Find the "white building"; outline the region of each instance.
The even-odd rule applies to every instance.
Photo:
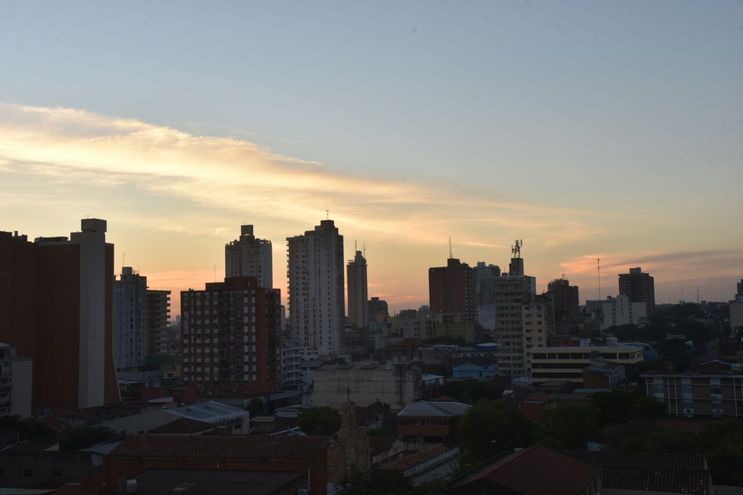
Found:
[[[314,370],[312,402],[314,406],[335,406],[350,401],[361,407],[366,407],[378,402],[389,405],[392,410],[402,410],[409,404],[420,397],[421,371],[402,363],[391,363],[381,364],[374,362],[357,363],[340,365],[324,365]]]
[[[528,370],[527,353],[529,343],[527,332],[532,340],[538,326],[537,317],[542,322],[545,314],[535,306],[531,306],[536,296],[536,282],[534,277],[527,276],[522,274],[499,276],[495,281],[495,296],[497,317],[495,324],[495,340],[498,345],[497,353],[499,368],[507,374],[524,373]],[[526,316],[533,317],[528,325],[524,322]]]
[[[147,278],[138,274],[130,267],[122,267],[122,272],[118,280],[114,281],[113,312],[113,349],[115,366],[118,370],[145,366],[149,350],[148,345],[149,334],[148,327],[147,296]]]
[[[18,357],[14,347],[4,343],[0,343],[0,416],[9,415],[17,415],[23,417],[30,417],[32,410],[32,358]]]
[[[272,267],[272,246],[271,241],[254,237],[253,225],[242,225],[240,238],[231,242],[225,246],[225,277],[249,276],[257,279],[259,288],[273,288]]]
[[[345,314],[343,237],[339,233],[332,220],[323,220],[320,225],[302,235],[288,238],[288,305],[290,317],[291,339],[305,347],[317,349],[321,355],[335,355],[341,352]]]
[[[625,295],[618,295],[615,297],[608,296],[606,300],[592,300],[586,301],[586,311],[597,315],[600,319],[600,329],[603,330],[611,327],[627,325],[637,325],[641,319],[647,317],[647,304],[644,302],[630,302],[629,297]]]
[[[602,360],[608,364],[629,366],[637,364],[643,361],[642,349],[625,345],[617,346],[579,346],[557,347],[536,347],[529,350],[530,355],[532,383],[537,384],[553,381],[571,382],[579,384],[583,383],[583,370],[591,365],[593,360]]]

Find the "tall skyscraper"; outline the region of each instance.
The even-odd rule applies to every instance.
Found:
[[[0,340],[16,347],[18,354],[33,358],[33,406],[40,407],[62,410],[82,409],[99,406],[119,400],[112,350],[113,259],[114,245],[106,243],[106,220],[83,219],[80,232],[71,233],[70,237],[39,237],[31,244],[25,236],[0,231]]]
[[[619,274],[619,294],[628,296],[631,302],[642,302],[646,303],[648,316],[655,310],[654,278],[648,273],[643,273],[640,267],[630,268],[629,274]]]
[[[122,272],[118,280],[114,280],[113,319],[113,332],[114,362],[118,370],[141,367],[145,365],[149,350],[147,296],[147,278],[137,273],[130,267],[122,267]]]
[[[181,292],[181,328],[183,371],[184,382],[195,386],[203,393],[213,393],[263,395],[275,392],[281,388],[280,293],[278,289],[261,288],[254,277],[231,277],[222,282],[206,284],[205,290],[190,290]]]
[[[477,265],[473,268],[474,290],[475,305],[477,314],[477,320],[480,326],[492,336],[495,329],[496,314],[495,303],[495,282],[501,274],[500,266],[489,264],[482,262],[477,262]]]
[[[302,235],[287,238],[288,246],[288,303],[290,318],[290,328],[292,340],[307,348],[317,349],[321,355],[332,355],[341,352],[345,313],[343,237],[330,219],[321,221],[320,225]]]
[[[231,242],[225,246],[225,277],[233,277],[246,276],[255,277],[260,288],[273,288],[272,269],[272,246],[271,241],[257,238],[253,234],[253,225],[242,225],[240,238]]]
[[[147,290],[147,316],[148,338],[148,351],[149,355],[164,354],[168,354],[171,350],[170,340],[168,334],[168,330],[170,318],[171,291],[167,290]]]
[[[356,250],[354,259],[348,262],[347,267],[348,299],[348,304],[349,322],[354,329],[368,328],[369,319],[368,302],[367,271],[367,263],[361,251]]]
[[[429,299],[431,311],[435,313],[448,314],[459,314],[467,321],[476,321],[474,297],[473,271],[468,265],[455,258],[448,258],[446,267],[429,267]]]
[[[556,279],[549,282],[547,294],[551,299],[554,310],[555,324],[555,333],[558,335],[569,335],[571,329],[578,325],[579,319],[579,290],[577,286],[571,286],[568,280],[564,279]]]

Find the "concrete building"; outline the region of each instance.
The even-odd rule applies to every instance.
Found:
[[[254,234],[253,225],[242,225],[240,238],[225,245],[225,277],[255,277],[260,288],[273,288],[272,267],[272,241],[256,238]]]
[[[514,273],[503,275],[495,280],[495,294],[497,318],[494,339],[498,346],[498,360],[500,369],[507,374],[524,373],[528,370],[527,356],[528,342],[525,332],[525,316],[538,314],[537,306],[530,306],[536,300],[536,278],[524,275],[524,264],[519,252],[518,257],[512,258],[510,266]],[[529,326],[529,332],[537,327]]]
[[[528,352],[529,349],[546,346],[548,334],[547,311],[546,305],[540,302],[531,302],[522,306],[523,336],[523,342],[522,347],[526,352],[525,366],[527,370],[531,368],[531,356]]]
[[[290,318],[291,339],[306,347],[317,349],[321,355],[336,355],[341,352],[345,315],[343,236],[339,233],[332,220],[323,220],[314,230],[308,231],[303,235],[287,238],[288,246],[288,303]]]
[[[144,367],[149,350],[148,316],[147,303],[147,278],[137,273],[130,267],[124,266],[122,270],[120,277],[114,281],[113,317],[114,351],[114,359],[117,370]]]
[[[621,294],[615,297],[608,296],[606,300],[590,300],[586,301],[586,312],[593,315],[599,322],[599,329],[604,330],[613,327],[627,325],[637,325],[642,319],[647,317],[647,304],[644,302],[631,302],[629,296]]]
[[[334,406],[351,401],[362,408],[377,403],[388,404],[392,410],[402,410],[412,401],[418,399],[420,395],[421,373],[414,367],[400,362],[380,364],[374,361],[340,365],[324,365],[314,370],[312,402],[314,406]]]
[[[581,385],[584,383],[584,369],[592,365],[593,361],[599,359],[614,365],[631,366],[643,361],[642,349],[628,346],[580,346],[576,347],[536,347],[529,350],[531,365],[531,371],[532,383],[537,384],[553,381],[569,382]]]
[[[368,301],[369,321],[383,321],[390,316],[389,315],[388,303],[380,298],[375,296]]]
[[[171,291],[167,290],[147,290],[146,294],[147,316],[148,340],[148,355],[158,355],[169,354],[172,350],[170,343],[169,329],[170,317]]]
[[[307,369],[318,365],[318,361],[319,357],[317,349],[309,348],[288,341],[282,343],[281,358],[282,386],[287,387],[297,387],[306,383],[309,378],[307,374]]]
[[[667,414],[688,417],[722,417],[743,418],[743,366],[720,361],[709,361],[686,373],[649,373],[641,376],[642,385],[647,395],[657,399],[665,404]]]
[[[474,291],[475,304],[477,315],[477,323],[492,336],[495,330],[496,314],[496,307],[495,294],[496,286],[495,281],[502,274],[499,266],[482,262],[478,262],[473,269]]]
[[[737,292],[734,300],[729,303],[730,326],[731,334],[734,338],[739,330],[743,332],[743,279],[737,285]]]
[[[368,292],[367,269],[367,262],[361,251],[356,250],[354,259],[348,262],[347,269],[348,297],[348,302],[349,322],[352,328],[357,329],[367,328],[369,323]]]
[[[474,301],[473,271],[468,265],[455,258],[448,258],[446,267],[435,267],[429,268],[429,297],[431,312],[445,314],[458,314],[468,321],[476,321],[476,313]]]
[[[554,280],[549,282],[547,294],[551,299],[554,310],[555,324],[555,335],[569,335],[579,322],[579,290],[577,286],[571,286],[568,280],[563,278]]]
[[[101,406],[119,400],[113,357],[112,327],[113,317],[113,245],[106,243],[106,220],[84,218],[81,222],[81,232],[72,233],[69,237],[39,237],[32,244],[22,235],[0,232],[0,340],[14,346],[19,354],[33,359],[33,407],[70,410]]]
[[[619,274],[619,294],[628,296],[630,302],[641,302],[646,304],[646,314],[651,315],[655,308],[654,279],[649,273],[643,273],[640,267],[631,268],[628,274]]]
[[[184,383],[194,385],[203,393],[263,395],[278,391],[281,387],[280,293],[278,289],[259,288],[254,277],[230,277],[219,283],[207,283],[205,290],[191,290],[181,292],[181,328],[183,371]]]
[[[32,362],[31,358],[18,357],[15,347],[0,342],[0,416],[9,415],[15,415],[25,418],[30,417],[32,413],[32,385],[33,381],[32,372]]]
[[[393,335],[403,339],[413,339],[422,340],[436,336],[441,335],[442,318],[441,314],[434,314],[428,306],[421,306],[418,310],[410,309],[401,310],[398,314],[394,315],[391,320],[391,331]]]

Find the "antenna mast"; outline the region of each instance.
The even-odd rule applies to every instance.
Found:
[[[600,258],[597,257],[597,268],[598,288],[598,297],[600,301],[602,297],[601,292],[601,277]]]
[[[452,259],[453,257],[452,246],[451,237],[449,237],[449,258]]]

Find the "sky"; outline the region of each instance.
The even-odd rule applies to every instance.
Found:
[[[116,245],[116,267],[125,262],[147,275],[150,287],[175,291],[186,290],[224,276],[224,244],[237,237],[241,223],[254,223],[257,236],[273,241],[275,285],[285,292],[286,238],[310,230],[329,214],[345,237],[345,258],[353,258],[354,241],[367,249],[370,294],[387,299],[394,310],[427,304],[427,267],[445,265],[451,236],[454,256],[472,264],[483,261],[507,267],[514,239],[523,239],[526,271],[537,277],[539,289],[562,275],[580,286],[581,300],[597,297],[596,257],[602,260],[602,295],[617,293],[617,274],[637,265],[654,275],[658,302],[696,299],[729,300],[743,272],[743,1],[409,1],[405,2],[291,1],[84,1],[0,1],[0,230],[59,236],[79,229],[79,220],[88,216],[108,219],[108,239]]]

